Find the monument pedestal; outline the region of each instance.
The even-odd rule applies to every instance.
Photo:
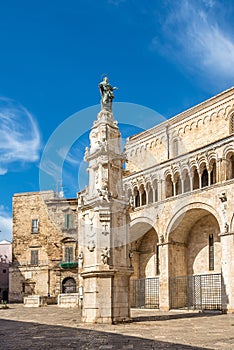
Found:
[[[82,318],[82,322],[89,323],[110,323],[108,324],[128,322],[131,321],[129,305],[129,278],[133,271],[95,271],[82,274],[84,293]]]

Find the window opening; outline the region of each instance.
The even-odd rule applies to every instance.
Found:
[[[65,214],[64,219],[64,225],[65,229],[70,229],[74,228],[74,218],[73,214]]]
[[[205,167],[202,173],[202,187],[204,187],[208,186],[208,172],[206,168]]]
[[[64,256],[65,262],[73,262],[74,260],[73,247],[65,247],[65,252]]]
[[[214,241],[213,234],[210,234],[209,237],[209,270],[212,271],[214,270]]]
[[[32,219],[32,233],[38,233],[39,229],[39,220],[37,219]]]
[[[38,250],[32,250],[31,253],[31,264],[34,265],[38,265]]]

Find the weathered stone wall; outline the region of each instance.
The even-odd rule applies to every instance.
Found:
[[[209,259],[209,235],[213,235],[214,241],[214,269],[212,273],[221,273],[221,249],[220,238],[218,235],[220,232],[217,222],[212,215],[207,215],[201,219],[196,222],[192,228],[189,234],[188,240],[187,257],[188,275],[199,274],[203,274],[209,272],[209,265],[208,267]]]
[[[143,170],[173,158],[178,155],[190,152],[222,139],[230,135],[230,118],[234,103],[234,90],[233,88],[216,96],[178,115],[163,123],[136,136],[131,137],[125,146],[126,153],[128,161],[125,169],[131,173]],[[175,154],[174,145],[174,140],[177,140],[178,154]]]
[[[64,278],[69,277],[73,277],[78,284],[77,273],[77,268],[73,269],[65,269],[60,268],[60,261],[64,260],[64,248],[67,244],[74,247],[74,260],[77,260],[77,217],[74,212],[77,204],[76,200],[66,200],[54,197],[54,192],[50,191],[36,193],[28,193],[16,194],[13,198],[13,261],[10,276],[10,301],[22,301],[24,295],[35,294],[45,296],[49,294],[52,296],[58,295],[61,291]],[[74,217],[74,226],[70,228],[64,227],[64,214],[71,213]],[[31,259],[31,255],[34,250],[38,250],[38,261],[34,264]],[[38,220],[38,229],[33,232],[32,225],[32,220]]]

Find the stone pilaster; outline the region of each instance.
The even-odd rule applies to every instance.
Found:
[[[223,311],[234,313],[234,273],[233,275],[234,267],[234,232],[226,232],[220,234],[221,243],[222,251],[222,305]]]

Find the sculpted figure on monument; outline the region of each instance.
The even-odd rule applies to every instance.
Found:
[[[103,263],[104,264],[108,264],[108,261],[110,257],[110,252],[108,248],[106,246],[102,251],[101,256],[101,260]]]
[[[99,83],[99,87],[102,98],[101,100],[102,108],[104,109],[111,110],[112,106],[112,101],[114,97],[114,95],[113,91],[117,89],[117,87],[112,87],[109,82],[108,79],[108,77],[104,77],[103,81]]]

